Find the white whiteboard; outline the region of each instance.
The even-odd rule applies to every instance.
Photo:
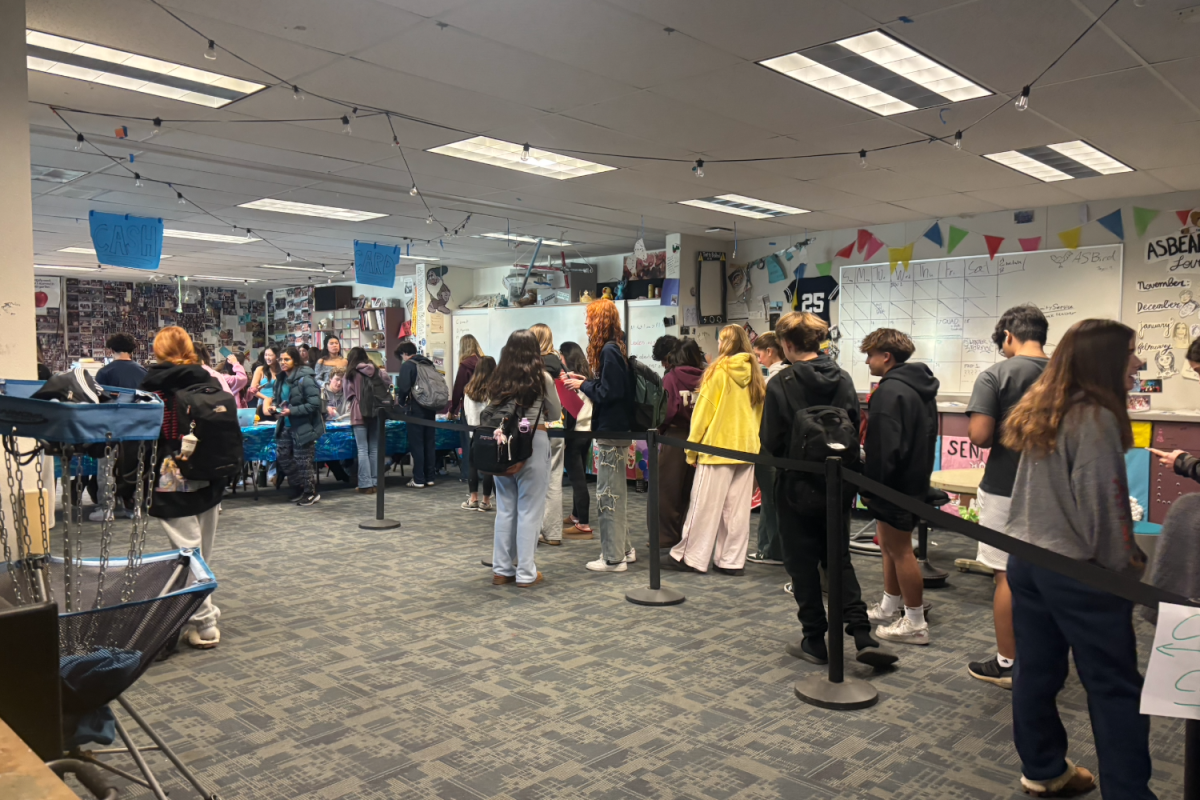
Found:
[[[447,370],[448,375],[457,374],[457,366],[461,357],[459,344],[462,337],[469,334],[475,336],[483,348],[485,354],[498,358],[498,353],[493,353],[488,349],[490,338],[490,326],[487,309],[465,309],[453,312],[451,326],[452,340],[451,345],[453,370]]]
[[[663,321],[665,317],[674,316],[678,313],[678,307],[661,305],[657,299],[652,301],[628,301],[629,317],[627,322],[628,338],[628,354],[637,357],[661,376],[664,372],[661,366],[652,356],[653,343],[660,337],[666,335],[666,329]]]
[[[840,364],[852,374],[857,390],[868,391],[872,380],[858,348],[862,338],[877,328],[892,327],[911,335],[917,348],[912,360],[927,362],[941,383],[939,394],[970,393],[977,375],[1001,357],[990,337],[1002,312],[1013,306],[1030,302],[1040,308],[1049,320],[1048,353],[1070,326],[1083,318],[1121,318],[1123,245],[1106,246],[977,257],[916,260],[892,273],[888,262],[841,268],[839,304]]]

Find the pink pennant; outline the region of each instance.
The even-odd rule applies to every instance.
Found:
[[[868,260],[878,251],[885,246],[883,242],[873,235],[871,235],[869,240],[866,244],[865,259]],[[861,233],[864,231],[860,231],[860,240],[861,238]]]
[[[1191,209],[1187,209],[1183,210],[1178,210],[1175,212],[1180,221],[1181,225],[1187,226],[1188,224],[1189,217],[1191,213]],[[860,238],[861,236],[861,230],[860,232]]]
[[[835,256],[839,258],[846,259],[851,258],[855,244],[856,242],[852,241],[840,250],[836,252]]]
[[[870,231],[865,229],[859,229],[857,233],[857,249],[859,253],[863,252],[865,248],[869,245],[874,237]],[[868,259],[870,256],[868,253]]]
[[[985,240],[990,259],[994,258],[1005,238],[1005,237],[986,235],[984,235]]]
[[[1041,236],[1036,237],[1019,239],[1020,244],[1023,251],[1028,252],[1036,251],[1040,248]]]

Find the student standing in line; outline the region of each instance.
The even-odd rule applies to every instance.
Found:
[[[362,397],[370,388],[369,383],[379,380],[386,384],[391,384],[386,371],[372,363],[366,350],[361,347],[353,347],[347,355],[347,368],[343,381],[349,420],[355,440],[357,459],[357,492],[361,494],[375,494],[378,482],[378,453],[379,441],[378,420],[373,416],[363,416]]]
[[[587,482],[587,468],[592,462],[592,438],[572,437],[565,441],[564,463],[572,489],[572,512],[564,521],[563,539],[589,540],[594,538],[594,533],[589,523],[590,505],[590,495]],[[581,404],[577,415],[572,415],[565,406],[563,412],[565,429],[570,432],[591,432],[592,416],[592,403],[581,391],[567,389],[574,392]],[[577,343],[568,341],[563,343],[561,350],[562,357],[568,371],[589,380],[593,377],[584,349]]]
[[[146,369],[132,359],[132,355],[137,346],[137,342],[131,335],[124,333],[116,333],[106,341],[106,348],[113,353],[113,360],[101,368],[95,375],[96,382],[103,386],[130,389],[139,388],[147,373]],[[113,468],[115,458],[100,458],[97,467],[97,506],[89,515],[88,520],[99,522],[104,520],[107,514],[107,504],[108,492],[114,491]],[[124,513],[128,516],[132,513],[125,504],[120,504],[125,507]]]
[[[1183,450],[1165,451],[1149,448],[1150,452],[1158,457],[1162,466],[1173,469],[1177,475],[1196,481],[1200,481],[1200,459]],[[1200,337],[1191,342],[1186,354],[1186,358],[1191,369],[1200,376]]]
[[[208,346],[203,343],[193,342],[193,347],[202,366],[211,376],[215,377],[225,390],[234,396],[235,400],[246,386],[248,380],[244,369],[233,355],[228,356],[223,365],[228,364],[234,371],[230,373],[223,373],[212,367],[212,358]]]
[[[540,543],[552,546],[561,546],[563,534],[562,515],[562,480],[566,441],[562,438],[549,439],[550,453],[550,469],[545,514],[539,539]],[[552,331],[548,325],[537,323],[528,328],[537,339],[547,374],[553,383],[565,374],[565,364],[554,347]],[[563,429],[564,425],[561,417],[557,419],[543,419],[549,428]],[[557,398],[557,387],[555,393]]]
[[[756,464],[754,470],[756,483],[759,488],[761,500],[756,549],[747,556],[747,561],[771,565],[783,565],[783,559],[780,542],[776,498],[774,493],[775,471],[773,467]],[[768,331],[758,336],[753,343],[754,352],[768,383],[788,366],[776,332]]]
[[[627,514],[627,479],[626,464],[630,440],[605,438],[604,432],[630,431],[632,424],[632,386],[618,310],[612,301],[601,298],[587,305],[585,325],[589,339],[587,351],[588,361],[595,377],[589,380],[577,373],[570,374],[563,384],[568,388],[582,391],[592,402],[592,429],[597,435],[596,441],[599,463],[596,489],[602,552],[600,558],[586,564],[588,570],[602,572],[625,572],[628,564],[636,561],[636,552],[630,542]]]
[[[751,497],[753,492],[753,465],[719,456],[687,450],[687,462],[697,465],[689,509],[680,542],[671,549],[670,558],[681,568],[706,573],[711,558],[716,572],[731,575],[742,575],[748,547]],[[718,356],[703,374],[691,421],[689,441],[754,454],[760,451],[759,433],[766,390],[766,382],[752,353],[748,335],[741,325],[727,325],[719,335]]]
[[[325,337],[325,347],[315,367],[315,375],[319,386],[324,387],[335,370],[345,370],[348,361],[342,350],[342,343],[336,335],[330,334]]]
[[[465,388],[471,380],[479,360],[485,355],[476,337],[469,333],[460,338],[458,349],[459,361],[447,414],[447,420],[462,419],[463,413]],[[470,432],[460,432],[460,444],[463,461],[470,461]]]
[[[157,395],[164,402],[163,422],[158,441],[156,462],[153,466],[154,495],[149,508],[149,515],[158,519],[174,548],[199,549],[202,558],[211,566],[223,487],[220,483],[182,478],[174,459],[181,447],[182,432],[175,409],[175,393],[197,385],[219,386],[219,382],[203,369],[195,353],[190,336],[179,326],[170,326],[158,331],[153,346],[156,363],[151,366],[139,388]],[[221,613],[209,595],[188,622],[185,635],[188,645],[200,649],[214,648],[219,644],[220,634],[217,625]]]
[[[481,424],[481,414],[487,403],[487,384],[496,366],[496,362],[492,357],[479,356],[470,380],[464,388],[463,411],[467,424],[475,428]],[[468,477],[470,494],[467,500],[460,506],[465,510],[473,510],[483,512],[490,512],[496,509],[491,503],[494,487],[494,477],[490,474],[484,474],[481,481],[480,474],[473,459],[469,459],[470,467]],[[466,446],[469,458],[470,437],[469,433]]]
[[[768,382],[760,435],[763,451],[780,458],[788,456],[796,412],[815,406],[829,406],[844,410],[856,431],[860,422],[860,405],[851,376],[819,349],[828,336],[828,323],[810,312],[788,312],[777,321],[775,331],[782,353],[791,364]],[[828,569],[828,544],[826,516],[801,516],[787,499],[787,474],[776,473],[773,486],[762,485],[764,496],[771,490],[779,500],[777,508],[781,554],[790,577],[802,627],[802,640],[786,645],[788,654],[818,664],[828,663],[828,648],[825,638],[829,623],[823,606],[820,569]],[[896,663],[897,656],[881,648],[871,634],[871,626],[849,551],[850,502],[843,510],[842,557],[843,617],[846,633],[854,638],[858,661],[878,669]]]
[[[667,398],[666,415],[658,430],[662,435],[684,440],[690,436],[692,415],[703,375],[707,365],[703,352],[694,339],[686,338],[677,341],[672,351],[666,354],[662,362],[666,370],[663,382],[663,390]],[[681,448],[662,445],[659,451],[659,547],[670,549],[682,540],[684,526],[690,505],[696,470],[688,461],[686,452]]]
[[[558,419],[561,415],[561,405],[553,382],[546,371],[538,339],[529,329],[512,332],[501,352],[500,360],[487,385],[488,406],[501,406],[508,402],[515,402],[517,408],[525,410],[522,417],[535,427],[532,455],[513,476],[495,476],[497,510],[494,532],[493,585],[515,582],[519,588],[528,588],[542,581],[542,574],[536,569],[535,555],[545,510],[550,461],[550,449],[545,418]]]
[[[433,487],[436,470],[436,428],[416,424],[407,426],[409,447],[413,462],[413,476],[406,485],[412,488]],[[432,366],[432,362],[426,357],[418,353],[416,345],[406,340],[396,348],[395,355],[403,361],[397,377],[396,395],[400,403],[407,406],[407,415],[436,420],[437,409],[425,409],[411,395],[418,378],[417,366],[422,363]]]
[[[923,503],[926,499],[935,456],[937,433],[936,399],[939,383],[926,364],[908,361],[916,348],[909,336],[895,329],[881,328],[864,337],[861,344],[871,375],[881,379],[869,401],[864,475]],[[929,633],[923,606],[923,579],[913,550],[911,535],[918,522],[914,515],[864,491],[863,499],[875,520],[883,558],[884,594],[880,604],[872,604],[868,611],[871,622],[881,626],[877,632],[879,638],[909,644],[928,645]]]
[[[272,404],[277,420],[275,435],[278,461],[291,486],[297,505],[310,506],[320,501],[314,469],[314,454],[316,442],[325,431],[323,406],[312,368],[303,362],[298,348],[289,346],[279,358],[284,373],[276,382]]]
[[[997,323],[992,339],[1006,359],[988,368],[977,377],[967,411],[969,418],[968,436],[974,446],[991,449],[976,499],[980,525],[1002,532],[1008,520],[1013,485],[1020,455],[1008,450],[1003,443],[1003,419],[1041,376],[1049,360],[1043,349],[1047,336],[1048,322],[1037,306],[1023,305],[1008,309]],[[1012,620],[1012,597],[1006,577],[1008,553],[979,541],[977,560],[993,570],[995,586],[992,608],[998,653],[985,661],[968,663],[968,673],[978,679],[1011,690],[1014,663],[1017,655]]]
[[[1127,394],[1144,363],[1137,356],[1134,330],[1112,320],[1086,319],[1070,327],[1058,345],[1040,380],[1033,385],[1004,421],[1003,445],[1020,455],[1006,534],[1023,541],[1136,578],[1145,567],[1145,556],[1134,541],[1124,454],[1132,445],[1131,424],[1126,410]],[[1027,793],[1043,796],[1083,793],[1096,784],[1091,774],[1066,758],[1068,739],[1055,702],[1068,674],[1071,655],[1086,692],[1104,796],[1126,800],[1151,800],[1155,796],[1147,786],[1153,769],[1149,752],[1149,719],[1139,713],[1143,679],[1138,671],[1137,642],[1132,623],[1133,602],[1011,555],[1007,564],[1018,656],[1013,677],[1013,729],[1015,746],[1022,763],[1021,782]]]

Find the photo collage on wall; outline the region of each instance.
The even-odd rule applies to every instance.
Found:
[[[274,307],[270,326],[269,337],[272,341],[285,345],[311,344],[313,339],[312,330],[312,321],[313,291],[311,285],[281,289],[268,293],[268,301]]]

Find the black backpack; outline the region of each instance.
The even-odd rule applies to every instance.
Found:
[[[360,413],[363,419],[374,419],[381,416],[385,419],[392,418],[395,404],[390,385],[383,378],[377,368],[373,375],[368,377],[360,372],[359,390],[358,399]]]
[[[787,454],[788,459],[824,464],[828,457],[841,457],[844,469],[861,472],[862,464],[858,432],[845,409],[831,406],[812,406],[795,411]],[[819,475],[795,471],[784,471],[784,498],[798,515],[817,516],[824,515],[827,509],[826,482],[823,474]],[[852,484],[844,483],[843,496],[844,507],[848,507],[857,490]]]
[[[479,472],[499,476],[511,476],[520,471],[524,464],[533,455],[533,440],[541,414],[541,407],[535,420],[529,421],[524,418],[525,408],[517,405],[514,397],[499,405],[488,405],[481,413],[479,426],[474,429],[472,442],[471,457],[473,465]]]
[[[210,384],[196,384],[175,392],[175,408],[181,437],[191,433],[198,439],[194,452],[186,459],[176,457],[176,463],[184,478],[214,482],[235,478],[240,474],[243,460],[243,438],[237,415],[237,406],[232,395],[220,387]]]
[[[627,359],[632,390],[633,429],[639,431],[648,431],[656,428],[665,420],[666,406],[662,378],[647,365],[633,356]]]

